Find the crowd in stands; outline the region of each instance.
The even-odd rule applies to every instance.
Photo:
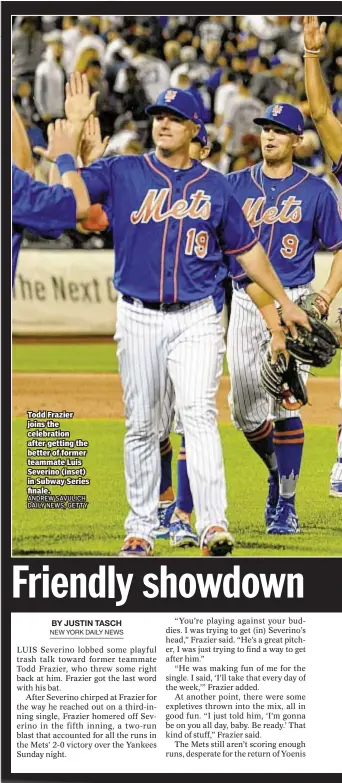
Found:
[[[248,16],[49,16],[13,17],[13,97],[24,123],[32,146],[47,146],[47,127],[49,122],[64,116],[65,84],[71,72],[76,70],[86,74],[91,92],[98,91],[97,110],[103,136],[111,137],[105,155],[139,154],[152,148],[150,124],[144,110],[167,86],[189,90],[197,101],[200,115],[206,125],[212,150],[205,164],[225,174],[251,165],[261,159],[258,129],[253,120],[267,105],[277,102],[294,103],[302,112],[305,119],[304,137],[296,157],[297,163],[328,179],[331,163],[327,160],[312,122],[304,89],[302,16]],[[320,60],[335,114],[342,120],[342,17],[320,17],[328,23],[326,47],[321,50]],[[85,237],[74,232],[60,240],[72,246],[111,246],[111,239],[101,236]],[[36,156],[36,177],[47,182],[49,164]]]

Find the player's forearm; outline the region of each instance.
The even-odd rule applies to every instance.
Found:
[[[335,297],[339,291],[342,287],[342,248],[334,255],[329,277],[323,288],[319,291],[326,300],[330,303]]]
[[[305,87],[307,96],[309,103],[312,119],[316,122],[321,120],[325,115],[330,105],[330,96],[324,81],[320,65],[319,55],[307,54],[304,57]]]
[[[251,283],[246,287],[246,291],[259,310],[266,324],[271,332],[282,328],[280,322],[279,314],[272,297],[268,294],[256,283]]]
[[[331,159],[335,164],[338,163],[342,153],[342,126],[337,117],[333,113],[329,106],[325,115],[319,120],[315,122],[316,127],[322,143],[325,150]]]
[[[326,151],[335,164],[338,162],[342,153],[342,125],[334,114],[331,108],[330,97],[323,78],[318,55],[312,55],[308,54],[304,59],[305,63],[305,85],[311,114],[314,121],[322,143]]]
[[[56,184],[60,184],[61,182],[61,177],[58,169],[56,164],[52,163],[50,167],[49,176],[49,185],[52,186]]]
[[[261,244],[258,242],[252,249],[241,255],[237,256],[238,260],[248,276],[264,290],[272,299],[277,301],[281,306],[289,301],[282,284],[268,258]]]
[[[76,200],[76,216],[79,221],[87,217],[90,206],[90,201],[87,188],[81,176],[75,171],[70,171],[62,174],[61,181],[64,187],[72,189]]]
[[[13,102],[12,103],[12,154],[13,162],[21,169],[28,172],[32,177],[34,173],[34,167],[31,149],[28,137],[25,128]]]

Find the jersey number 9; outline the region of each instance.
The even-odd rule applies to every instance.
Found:
[[[284,258],[292,259],[296,255],[298,248],[299,241],[297,236],[293,234],[286,234],[282,240],[282,245],[280,251]]]

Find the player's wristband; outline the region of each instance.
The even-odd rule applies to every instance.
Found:
[[[77,171],[75,160],[72,154],[62,154],[57,156],[56,161],[55,161],[61,176],[72,171]]]

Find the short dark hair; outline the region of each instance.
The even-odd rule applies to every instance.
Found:
[[[90,60],[89,60],[86,67],[87,69],[90,67],[95,67],[102,68],[101,63],[99,59],[92,59]]]
[[[216,154],[222,150],[222,146],[220,142],[215,139],[211,143],[211,147],[209,155],[209,157],[211,157]]]
[[[249,88],[253,77],[251,73],[247,72],[243,72],[240,77],[239,80],[239,81],[245,88]]]
[[[141,39],[137,39],[134,43],[134,47],[139,54],[144,54],[147,52],[151,45],[148,41],[149,40]]]

